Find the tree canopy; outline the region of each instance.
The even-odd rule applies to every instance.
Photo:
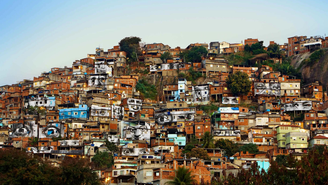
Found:
[[[127,53],[127,57],[132,58],[136,57],[136,56],[139,51],[139,44],[141,40],[139,37],[126,37],[120,41],[119,44],[121,50],[126,52]]]
[[[105,167],[109,168],[114,164],[114,160],[112,154],[110,154],[107,152],[97,152],[95,156],[92,159],[93,162],[95,163],[96,167],[100,168],[104,168]]]
[[[244,152],[248,151],[248,152],[253,154],[257,154],[259,151],[256,144],[250,143],[245,145],[244,145],[239,148],[239,150]]]
[[[205,132],[203,136],[202,137],[203,144],[202,147],[205,148],[214,148],[214,141],[213,137],[210,132]]]
[[[285,157],[277,157],[276,161],[270,160],[270,168],[266,171],[262,170],[261,172],[257,164],[258,163],[253,163],[249,170],[242,169],[240,173],[236,176],[230,174],[227,178],[219,179],[218,178],[218,182],[213,182],[213,184],[231,185],[254,184],[268,185],[275,184],[307,184],[311,185],[322,184],[328,184],[328,151],[326,147],[319,147],[311,150],[303,156],[301,160],[298,160],[291,154]],[[225,170],[224,173],[225,176]]]
[[[190,170],[184,167],[180,167],[176,170],[175,171],[175,176],[174,176],[172,181],[169,181],[165,184],[174,185],[193,185],[195,182],[193,174],[192,176]]]
[[[196,147],[192,144],[187,144],[182,152],[184,154],[191,152],[192,149]]]
[[[280,49],[278,44],[271,44],[270,46],[269,44],[267,51],[270,57],[273,58],[280,58],[282,57],[282,53]]]
[[[202,57],[204,57],[206,56],[208,52],[206,48],[202,46],[196,46],[194,47],[189,50],[187,50],[180,54],[180,57],[182,57],[187,61],[185,62],[197,63],[195,62],[200,62],[202,61]]]
[[[52,166],[49,162],[42,159],[37,156],[33,157],[24,151],[10,149],[8,150],[0,150],[0,184],[5,185],[12,185],[16,184],[23,185],[59,185],[63,184],[82,185],[96,185],[100,184],[98,177],[95,173],[93,173],[89,166],[88,160],[65,157],[61,164],[60,168]]]
[[[167,61],[167,59],[172,59],[172,56],[170,52],[164,52],[165,53],[161,54],[161,57],[160,57],[163,62],[166,63]]]
[[[186,155],[188,158],[195,157],[201,159],[209,160],[210,158],[207,152],[207,151],[202,148],[194,148],[188,153],[186,153]]]
[[[113,153],[118,151],[118,148],[115,143],[110,142],[106,139],[105,143],[106,142],[105,144],[108,150],[112,152],[113,152]]]
[[[238,72],[233,74],[229,74],[227,81],[228,87],[234,95],[247,95],[249,92],[251,88],[251,84],[252,84],[250,80],[249,79],[249,75],[248,77],[247,73],[242,72],[238,71]]]
[[[220,139],[216,141],[215,146],[216,147],[222,149],[226,150],[225,151],[225,155],[230,157],[231,156],[235,154],[235,153],[239,151],[239,146],[234,142],[230,140],[226,139]]]
[[[157,96],[157,92],[156,87],[157,86],[149,84],[145,79],[140,79],[137,83],[136,87],[137,91],[140,91],[144,97],[145,98],[149,98],[155,100]]]

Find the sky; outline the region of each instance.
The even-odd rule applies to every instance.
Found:
[[[138,36],[146,43],[161,43],[169,45],[174,48],[178,46],[185,48],[191,43],[209,43],[213,41],[236,43],[248,38],[255,38],[264,41],[264,45],[268,45],[269,41],[274,41],[279,44],[287,43],[287,38],[297,35],[315,36],[328,34],[328,24],[324,21],[328,16],[328,1],[322,0],[307,1],[303,0],[277,0],[273,1],[255,0],[207,1],[179,0],[164,0],[160,1],[152,0],[127,0],[123,1],[113,0],[104,1],[74,0],[21,1],[11,0],[0,0],[0,85],[13,84],[23,80],[39,76],[42,72],[49,71],[53,67],[71,66],[74,61],[87,57],[87,54],[95,53],[95,47],[109,49],[118,44],[122,38],[132,36]]]

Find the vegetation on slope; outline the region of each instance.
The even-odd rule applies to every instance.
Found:
[[[249,77],[247,73],[242,72],[238,71],[238,72],[233,74],[229,74],[227,81],[228,87],[234,95],[247,95],[250,91],[252,83],[249,79]]]
[[[90,168],[90,164],[87,160],[83,159],[79,159],[67,157],[63,160],[60,167],[54,167],[47,161],[45,161],[37,156],[33,156],[33,157],[24,151],[9,149],[0,150],[0,184],[5,185],[17,184],[26,185],[32,185],[36,184],[41,185],[60,185],[64,184],[77,185],[99,185],[100,183],[97,174],[93,172]]]
[[[291,65],[290,58],[286,58],[288,59],[284,59],[282,63],[275,63],[271,60],[267,60],[262,62],[261,65],[267,65],[273,68],[274,71],[279,71],[282,75],[286,75],[295,77],[297,79],[302,79],[302,76],[298,69],[296,69]]]
[[[141,91],[140,92],[143,96],[145,98],[149,98],[153,100],[155,100],[157,96],[157,91],[155,85],[152,85],[148,83],[145,79],[142,79],[138,81],[136,87],[137,91]]]
[[[185,52],[180,53],[180,58],[182,58],[185,62],[189,62],[194,63],[201,62],[203,57],[207,56],[208,51],[207,50],[205,47],[201,46],[196,46],[188,50],[183,51]]]
[[[260,184],[264,185],[279,184],[307,184],[311,185],[320,184],[328,184],[328,151],[326,147],[322,146],[318,146],[311,150],[310,150],[308,154],[303,156],[301,160],[296,160],[294,156],[291,154],[286,157],[280,157],[278,156],[276,161],[271,161],[269,171],[260,170],[256,163],[254,163],[249,170],[242,169],[240,173],[236,177],[231,174],[226,178],[222,179],[218,179],[218,181],[211,183],[218,185],[228,185],[232,184],[236,185],[247,184]]]
[[[312,66],[320,60],[320,58],[324,56],[324,51],[321,49],[314,51],[310,56],[309,58],[303,61],[302,62],[299,66],[298,69],[299,71],[303,66],[305,67],[310,66],[310,67]]]

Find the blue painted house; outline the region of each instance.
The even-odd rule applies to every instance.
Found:
[[[59,120],[66,119],[76,118],[81,119],[88,119],[89,107],[87,105],[83,104],[84,105],[79,105],[79,107],[77,108],[71,108],[63,109],[59,109]]]
[[[186,144],[186,137],[184,136],[177,136],[177,134],[168,134],[168,137],[169,141],[173,142],[179,146],[185,146]]]
[[[259,169],[261,172],[263,168],[266,172],[267,172],[270,166],[270,162],[268,161],[256,161],[258,166],[259,166]]]

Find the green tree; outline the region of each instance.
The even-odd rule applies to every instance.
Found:
[[[283,166],[287,166],[287,157],[289,156],[283,155],[277,155],[276,158],[275,162],[276,161],[278,165]]]
[[[137,83],[136,87],[137,91],[140,91],[144,97],[145,98],[149,98],[153,100],[155,100],[157,96],[157,92],[156,87],[157,86],[149,84],[145,79],[140,79]]]
[[[233,142],[233,141],[226,139],[220,139],[216,141],[215,146],[217,148],[224,149],[225,151],[225,155],[230,157],[231,156],[232,156],[239,151],[239,148],[238,144]]]
[[[218,106],[214,105],[215,104],[211,104],[209,105],[202,105],[200,108],[200,109],[209,114],[213,111],[214,111],[218,110]]]
[[[127,53],[127,57],[132,58],[134,58],[134,61],[136,61],[136,56],[139,51],[140,46],[139,45],[139,44],[141,40],[139,37],[126,37],[120,41],[119,44],[121,50],[126,52]]]
[[[186,62],[188,62],[195,63],[200,62],[202,61],[202,57],[205,57],[206,56],[208,52],[206,48],[202,46],[197,46],[190,49],[191,50],[187,50],[182,54],[181,55],[184,59],[185,57]]]
[[[106,167],[109,168],[114,164],[113,157],[112,155],[107,152],[97,152],[95,156],[91,159],[98,168],[102,168]]]
[[[326,146],[322,145],[316,145],[309,151],[315,151],[316,150],[319,154],[323,154],[326,149]]]
[[[182,152],[184,154],[191,152],[192,149],[196,147],[192,144],[187,144]]]
[[[256,144],[250,143],[245,145],[244,145],[239,148],[239,150],[244,152],[248,151],[248,152],[253,154],[257,154],[259,151]]]
[[[178,73],[178,77],[181,78],[185,78],[186,76],[186,74],[184,73]]]
[[[317,50],[312,53],[309,58],[307,65],[313,66],[311,65],[315,64],[318,60],[319,61],[320,58],[324,55],[324,51],[321,49],[319,50]]]
[[[179,167],[176,171],[175,169],[175,176],[174,176],[172,181],[169,181],[165,184],[174,185],[191,185],[195,183],[194,176],[192,175],[190,170],[183,167]]]
[[[188,158],[195,157],[201,159],[209,160],[210,158],[207,152],[207,151],[202,148],[194,148],[188,153],[186,153],[186,155]]]
[[[247,43],[244,47],[244,52],[251,52],[251,48]]]
[[[198,145],[199,143],[199,141],[194,134],[193,136],[192,134],[189,144]]]
[[[237,176],[230,175],[226,178],[220,179],[215,183],[225,185],[252,184],[259,184],[263,185],[280,184],[307,184],[311,185],[322,184],[328,184],[328,152],[326,147],[316,148],[309,151],[308,154],[303,155],[302,160],[296,160],[294,156],[291,154],[284,158],[282,163],[276,161],[270,160],[270,167],[267,172],[263,170],[261,172],[256,163],[252,164],[249,170],[242,169]],[[223,174],[225,177],[225,170]]]
[[[250,48],[251,46],[251,50],[254,56],[255,55],[262,53],[266,53],[266,51],[264,49],[263,45],[263,41],[259,42],[256,43],[251,45]]]
[[[51,165],[48,161],[41,158],[35,155],[34,156],[30,155],[24,151],[17,150],[13,149],[8,149],[4,150],[0,150],[0,184],[3,185],[59,185],[63,184],[82,185],[101,185],[97,175],[90,170],[90,164],[87,160],[81,159],[75,159],[67,157],[61,162],[61,166],[59,168]]]
[[[205,148],[214,148],[214,141],[213,137],[210,132],[205,132],[203,136],[202,137],[202,147]]]
[[[188,81],[192,81],[194,83],[195,80],[201,77],[202,77],[202,73],[198,72],[193,69],[193,67],[190,67],[188,71],[187,79]]]
[[[62,184],[79,185],[100,185],[100,183],[97,174],[92,171],[90,167],[90,163],[85,159],[81,159],[75,158],[65,157],[61,164],[60,168],[62,172],[61,176],[62,180]]]
[[[38,138],[36,137],[31,138],[27,139],[30,140],[28,142],[28,146],[31,146],[36,147],[38,144]]]
[[[61,183],[60,172],[57,168],[52,167],[49,163],[36,156],[33,158],[24,151],[17,150],[13,149],[2,149],[0,152],[0,184],[5,185],[14,185],[18,184],[25,185],[55,185]]]
[[[270,46],[269,44],[267,51],[270,57],[273,58],[280,58],[282,57],[282,53],[279,47],[279,45],[275,44],[271,44]]]
[[[250,59],[254,56],[249,52],[237,52],[239,53],[231,54],[225,57],[228,62],[229,65],[244,65],[248,66],[250,63]],[[248,46],[247,44],[246,46]]]
[[[167,63],[168,58],[169,59],[172,59],[173,58],[170,52],[163,52],[165,53],[161,54],[161,57],[160,57],[163,62],[166,63]]]
[[[111,142],[109,142],[106,138],[105,144],[108,150],[112,152],[112,153],[117,152],[118,152],[119,149],[118,148],[116,144]]]
[[[250,81],[248,76],[247,73],[242,72],[238,71],[238,72],[233,74],[229,74],[227,81],[228,87],[234,95],[247,95],[249,92],[251,88],[251,81]]]

